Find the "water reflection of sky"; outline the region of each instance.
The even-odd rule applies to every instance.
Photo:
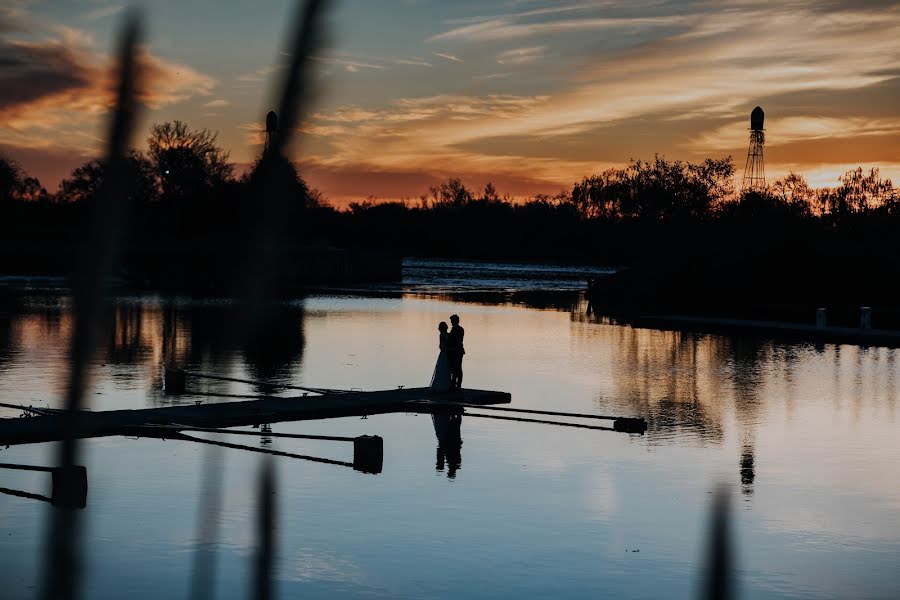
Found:
[[[742,597],[750,598],[807,597],[895,597],[900,587],[900,489],[894,476],[900,457],[896,423],[896,352],[888,349],[774,343],[770,341],[634,329],[588,319],[576,300],[534,309],[500,294],[497,304],[418,294],[389,296],[317,295],[281,306],[262,337],[247,340],[233,332],[234,307],[225,301],[168,301],[155,297],[122,297],[108,315],[106,342],[95,358],[92,409],[137,408],[173,402],[159,392],[163,361],[170,360],[197,371],[331,387],[383,388],[427,384],[436,357],[436,323],[458,312],[466,329],[466,386],[510,390],[515,407],[646,416],[651,427],[644,437],[470,418],[462,422],[459,470],[436,470],[437,439],[429,417],[403,414],[274,425],[275,431],[346,435],[379,434],[385,438],[384,471],[377,477],[327,465],[279,459],[279,587],[282,593],[326,598],[338,594],[392,597],[580,597],[614,594],[629,597],[693,597],[712,487],[721,479],[733,484]],[[90,483],[85,540],[88,598],[119,597],[124,586],[134,598],[186,595],[197,520],[204,447],[184,442],[107,438],[85,444]],[[0,310],[0,402],[58,404],[71,322],[65,295],[4,296]],[[224,449],[224,497],[217,568],[220,597],[244,597],[253,543],[254,484],[258,456]],[[45,507],[37,502],[0,495],[0,586],[26,598],[37,583]],[[271,447],[349,461],[350,449],[338,443],[275,439]],[[50,463],[47,445],[3,449],[0,462]],[[3,472],[3,486],[45,493],[46,480],[31,473]],[[219,382],[191,383],[194,392],[256,393],[252,386]],[[211,401],[208,396],[187,396],[178,402]]]

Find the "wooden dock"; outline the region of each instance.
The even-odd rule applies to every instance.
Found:
[[[156,408],[94,412],[82,411],[76,415],[74,437],[84,438],[117,435],[134,435],[142,427],[157,425],[178,425],[212,428],[241,426],[280,422],[358,416],[397,412],[428,412],[430,408],[434,410],[452,410],[461,403],[472,405],[508,404],[512,400],[510,394],[504,392],[466,389],[456,392],[436,392],[428,388],[410,388],[366,392],[360,391],[329,393],[318,395],[283,397],[270,396],[252,400],[220,403],[202,403]],[[0,445],[10,445],[54,441],[62,439],[67,425],[71,424],[70,415],[51,410],[40,416],[0,419]]]

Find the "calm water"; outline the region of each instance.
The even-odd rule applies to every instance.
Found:
[[[436,324],[456,312],[466,329],[465,385],[512,392],[514,407],[645,416],[651,428],[642,436],[465,417],[459,457],[439,447],[430,416],[404,414],[273,425],[275,432],[384,436],[384,472],[370,476],[342,467],[276,457],[278,524],[277,586],[282,597],[569,597],[694,598],[697,594],[712,489],[722,481],[732,490],[739,587],[742,598],[895,598],[900,596],[900,441],[897,434],[897,352],[879,348],[800,344],[635,329],[590,319],[575,292],[584,275],[579,269],[548,270],[538,277],[513,265],[486,267],[472,279],[458,276],[470,266],[412,262],[404,286],[368,294],[324,293],[284,304],[265,337],[247,342],[235,333],[235,309],[227,300],[123,296],[117,300],[104,346],[95,359],[92,409],[153,407],[174,402],[160,392],[163,360],[173,360],[195,371],[326,387],[374,389],[427,384],[436,358]],[[246,598],[254,538],[254,492],[260,454],[183,442],[107,437],[83,444],[90,485],[84,523],[85,598],[187,597],[203,499],[204,464],[221,470],[224,491],[216,547],[217,598]],[[70,300],[63,291],[0,294],[0,401],[58,407],[66,371],[65,351],[71,331]],[[38,501],[0,495],[0,584],[3,598],[31,597],[41,576],[43,534],[49,507]],[[332,442],[230,437],[229,441],[350,461],[350,445]],[[0,470],[1,487],[49,494],[46,475]],[[39,445],[2,449],[0,462],[51,464],[51,447]],[[250,385],[191,381],[188,388],[199,393],[256,393]],[[187,395],[176,402],[215,401],[206,395]]]

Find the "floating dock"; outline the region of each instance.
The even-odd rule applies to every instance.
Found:
[[[279,397],[270,396],[252,400],[220,403],[201,403],[159,408],[94,412],[82,411],[76,415],[73,437],[84,438],[135,434],[135,428],[156,425],[181,425],[193,427],[219,428],[291,421],[309,420],[399,412],[428,412],[429,406],[435,410],[450,409],[462,403],[469,405],[486,405],[507,404],[511,403],[511,394],[504,392],[467,389],[454,392],[437,392],[429,388],[392,389],[391,390],[339,392],[305,396]],[[0,445],[10,445],[54,441],[62,439],[73,422],[70,415],[63,411],[42,409],[42,415],[25,418],[0,419]]]

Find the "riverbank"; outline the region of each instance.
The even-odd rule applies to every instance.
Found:
[[[247,270],[247,261],[250,251],[246,240],[236,240],[230,245],[201,240],[197,241],[169,241],[149,244],[129,249],[120,262],[115,277],[132,287],[148,290],[196,291],[222,293],[239,291],[240,281],[236,278],[241,269]],[[266,265],[275,274],[282,291],[292,291],[309,286],[393,282],[399,283],[402,277],[402,257],[398,253],[372,248],[367,249],[343,248],[323,243],[282,243],[275,253],[278,265]],[[0,279],[11,281],[66,281],[75,272],[81,247],[74,242],[62,240],[53,243],[37,242],[0,242]]]
[[[775,339],[809,341],[817,343],[852,344],[863,346],[875,346],[893,348],[900,348],[900,330],[843,327],[839,326],[823,326],[774,321],[669,315],[646,315],[634,319],[629,323],[634,327],[639,328],[673,330],[727,335],[736,334],[761,336]]]

